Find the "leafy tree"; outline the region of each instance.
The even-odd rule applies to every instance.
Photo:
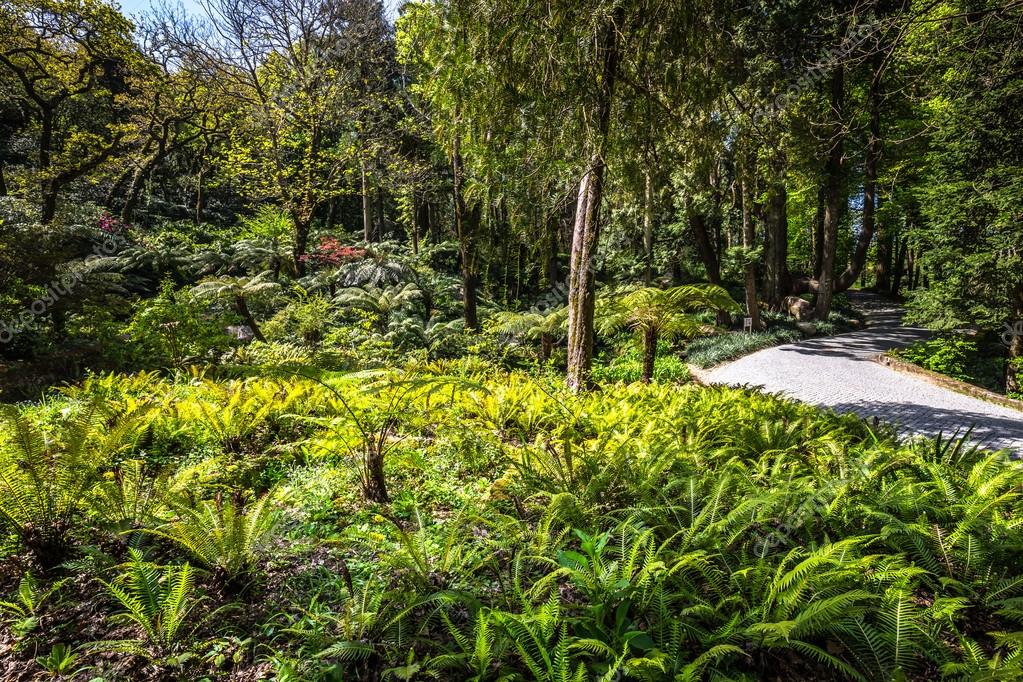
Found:
[[[950,18],[944,19],[937,8],[928,16],[936,20],[921,26],[919,40],[925,44],[934,41],[941,47],[947,69],[936,71],[933,94],[925,103],[934,134],[924,176],[918,190],[924,221],[913,227],[913,236],[923,244],[922,267],[930,286],[914,293],[911,302],[914,318],[936,328],[976,327],[1003,333],[1006,324],[1023,318],[1023,225],[1018,218],[1023,212],[1023,134],[1016,115],[1023,103],[1023,95],[1018,76],[1023,62],[1019,54],[1018,15],[997,1],[977,4],[949,3]],[[1006,386],[1009,391],[1021,390],[1017,364],[1008,362]],[[1009,358],[1023,357],[1023,336],[1009,335]],[[972,21],[969,9],[975,10],[979,23]]]
[[[326,201],[341,194],[359,154],[358,132],[349,126],[367,93],[365,80],[383,78],[386,74],[364,70],[379,50],[387,49],[387,26],[380,3],[369,0],[346,0],[342,2],[283,0],[214,1],[207,6],[211,26],[199,26],[165,17],[162,30],[180,58],[216,72],[217,95],[234,102],[240,111],[232,117],[227,148],[221,163],[224,170],[242,182],[253,199],[275,198],[290,215],[294,224],[294,258],[297,271],[302,275],[313,218]]]
[[[13,0],[0,7],[0,22],[8,28],[0,40],[0,67],[15,77],[18,102],[30,113],[36,140],[36,180],[40,199],[42,223],[49,223],[55,217],[58,197],[68,185],[94,170],[118,152],[126,134],[118,119],[129,105],[133,76],[148,69],[131,39],[132,25],[112,6],[100,0]]]

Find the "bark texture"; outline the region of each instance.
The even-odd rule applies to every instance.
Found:
[[[571,390],[578,391],[589,387],[593,350],[594,328],[594,258],[599,238],[599,218],[606,165],[605,156],[618,63],[618,26],[624,13],[620,6],[604,27],[600,36],[596,56],[600,63],[599,86],[594,105],[595,131],[589,145],[592,150],[587,167],[580,182],[570,256],[568,316],[567,384]]]

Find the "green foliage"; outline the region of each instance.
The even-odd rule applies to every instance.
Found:
[[[918,342],[906,348],[893,351],[894,355],[929,370],[962,381],[975,384],[999,392],[1004,391],[1005,357],[1000,357],[1001,347],[981,349],[981,342],[958,335],[940,335],[932,340]]]
[[[14,601],[0,601],[0,612],[16,637],[22,638],[34,631],[37,627],[43,607],[68,581],[67,579],[56,580],[47,586],[41,585],[37,579],[31,574],[27,574],[20,580]]]
[[[194,506],[178,505],[175,509],[176,519],[151,531],[176,543],[201,565],[213,571],[216,578],[226,584],[238,586],[238,581],[256,569],[279,523],[279,514],[274,507],[274,495],[267,494],[247,506],[233,499],[219,499],[201,502]]]
[[[799,340],[802,335],[797,331],[785,328],[777,328],[764,332],[742,333],[734,332],[704,337],[694,340],[687,345],[686,354],[688,361],[700,367],[706,368],[732,360],[762,349]]]
[[[255,238],[273,240],[287,240],[292,236],[293,222],[291,218],[278,208],[269,204],[263,204],[258,207],[253,215],[244,217],[241,222],[243,231],[240,236],[244,238]]]
[[[957,336],[944,336],[933,340],[920,342],[896,352],[899,356],[932,371],[943,374],[962,381],[969,381],[970,377],[967,372],[967,358],[969,354],[976,351],[976,343]]]
[[[601,393],[571,394],[557,382],[463,360],[412,367],[402,372],[236,380],[95,377],[60,401],[30,411],[46,435],[66,404],[101,395],[114,412],[146,403],[153,434],[176,432],[192,456],[148,465],[145,451],[114,444],[106,422],[88,438],[88,451],[107,451],[74,509],[89,522],[75,526],[76,537],[128,555],[119,578],[102,574],[114,560],[91,548],[67,570],[93,572],[104,589],[117,606],[107,638],[90,648],[69,629],[56,635],[72,649],[53,652],[50,667],[104,665],[98,654],[141,656],[167,674],[211,674],[266,664],[301,679],[430,675],[462,679],[659,680],[726,678],[913,679],[938,670],[955,679],[1018,670],[1019,578],[1016,556],[1023,539],[1017,520],[1021,464],[956,440],[904,443],[859,421],[754,392],[673,384],[620,384]],[[4,608],[26,644],[41,636],[35,621],[68,604],[67,583],[30,576]],[[224,622],[208,617],[234,600],[242,618]],[[197,592],[199,568],[210,571],[208,595]],[[142,557],[146,543],[161,556],[162,568]],[[259,494],[271,476],[281,492]],[[109,529],[120,530],[128,545],[110,541]]]
[[[139,638],[97,642],[92,645],[99,650],[120,651],[145,657],[155,662],[174,666],[184,662],[190,657],[184,649],[190,626],[193,630],[196,624],[190,621],[194,611],[202,600],[195,593],[195,576],[190,564],[161,567],[146,561],[140,550],[130,549],[130,560],[122,574],[113,583],[103,582],[109,594],[123,610],[112,617],[113,621],[132,625],[139,633]]]
[[[281,310],[263,327],[268,339],[274,341],[297,341],[309,347],[318,347],[327,334],[332,322],[333,311],[327,298],[320,296],[311,296],[302,300],[290,303]]]
[[[183,367],[197,362],[210,361],[231,347],[232,339],[224,332],[227,322],[223,317],[207,315],[186,291],[174,291],[172,283],[168,280],[163,283],[161,292],[157,297],[141,303],[134,311],[124,331],[130,337],[129,358],[125,363],[140,368]]]
[[[134,448],[148,425],[148,407],[139,404],[110,423],[111,416],[103,400],[95,399],[75,410],[64,423],[62,429],[54,433],[45,433],[26,411],[7,405],[0,407],[0,417],[9,435],[0,446],[0,514],[4,523],[44,568],[52,568],[69,557],[74,541],[72,536],[79,522],[87,494],[96,482],[101,467]]]
[[[638,350],[633,346],[620,355],[616,355],[606,360],[600,357],[594,365],[592,375],[593,380],[599,384],[610,383],[630,383],[642,380],[642,359]],[[685,361],[677,355],[671,354],[666,355],[663,350],[658,350],[659,359],[654,370],[653,381],[659,383],[686,383],[690,378],[688,366]]]
[[[47,655],[36,658],[36,662],[48,673],[55,677],[74,676],[83,670],[76,667],[81,657],[72,647],[64,644],[55,644]]]
[[[602,334],[609,334],[624,328],[635,332],[643,345],[642,381],[650,382],[655,372],[658,341],[662,339],[669,341],[679,338],[690,338],[713,330],[712,326],[705,324],[693,313],[703,311],[731,314],[742,310],[722,287],[710,284],[700,284],[675,287],[669,289],[643,288],[627,293],[616,299],[603,302],[598,313],[598,327]]]

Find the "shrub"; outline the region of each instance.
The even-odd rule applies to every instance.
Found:
[[[931,340],[918,342],[904,349],[892,351],[894,355],[931,371],[998,392],[1004,391],[1006,367],[1005,347],[992,341],[983,345],[981,341],[965,338],[960,335],[943,335]]]
[[[321,343],[332,325],[334,314],[329,300],[322,296],[311,296],[301,300],[290,302],[269,321],[263,325],[263,332],[270,341],[285,342],[299,342],[310,347],[316,347]]]
[[[165,281],[159,296],[139,304],[125,330],[131,341],[130,348],[132,364],[138,368],[180,367],[194,362],[211,360],[231,347],[235,341],[225,332],[229,320],[208,313],[186,291],[174,291],[171,281]]]
[[[272,506],[273,496],[268,494],[248,506],[229,498],[200,502],[195,507],[183,504],[176,507],[177,518],[153,532],[176,543],[202,565],[211,570],[222,583],[239,588],[238,581],[255,568],[273,534],[280,520],[279,512]]]
[[[594,364],[592,375],[593,380],[598,383],[632,383],[642,380],[643,368],[643,360],[638,349],[633,347],[623,354],[606,361],[599,361]],[[690,378],[687,363],[677,355],[661,352],[659,359],[655,367],[653,377],[654,383],[686,383]]]
[[[113,582],[102,583],[110,594],[124,610],[112,617],[113,622],[133,625],[140,634],[136,639],[97,641],[92,647],[102,650],[119,651],[144,657],[156,663],[175,666],[188,657],[179,658],[183,652],[183,641],[196,624],[192,619],[192,613],[201,600],[196,597],[194,584],[195,572],[189,564],[161,567],[146,561],[140,551],[131,548],[129,562],[124,573]]]
[[[894,353],[912,363],[917,364],[929,370],[963,381],[969,381],[970,376],[967,370],[968,355],[975,352],[977,348],[976,343],[957,336],[943,336],[932,340],[918,342]]]
[[[0,516],[7,528],[15,534],[23,546],[44,569],[51,569],[70,557],[74,542],[74,531],[81,526],[86,498],[97,480],[100,467],[133,448],[147,427],[148,421],[145,409],[141,408],[117,420],[111,420],[102,399],[96,398],[65,419],[63,428],[55,433],[46,431],[25,411],[9,405],[0,407],[0,420],[10,432],[10,437],[0,445]]]

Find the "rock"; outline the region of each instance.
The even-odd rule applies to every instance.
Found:
[[[228,335],[237,340],[242,341],[250,341],[255,337],[250,327],[246,325],[231,325],[226,328],[225,331]]]
[[[803,336],[808,337],[815,335],[817,331],[817,327],[815,323],[811,322],[800,322],[795,323],[797,328]]]
[[[799,297],[790,296],[783,299],[783,308],[792,316],[797,320],[808,320],[813,318],[813,308],[809,302]]]

